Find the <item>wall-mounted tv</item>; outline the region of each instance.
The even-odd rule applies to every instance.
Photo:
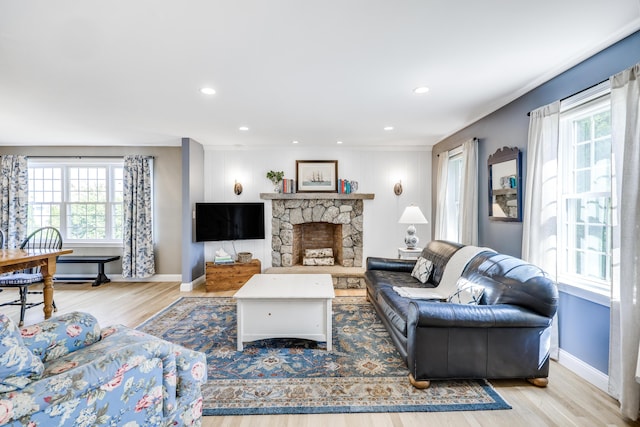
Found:
[[[200,242],[211,241],[259,239],[265,239],[264,214],[264,203],[224,203],[196,203],[195,208],[195,214],[196,241]]]

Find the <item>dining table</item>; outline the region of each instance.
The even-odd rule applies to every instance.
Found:
[[[72,249],[0,249],[0,274],[25,269],[40,267],[44,282],[43,291],[43,303],[44,319],[50,318],[53,310],[53,296],[54,292],[53,281],[53,277],[56,271],[56,260],[58,256],[73,253]]]

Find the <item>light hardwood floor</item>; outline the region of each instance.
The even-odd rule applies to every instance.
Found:
[[[392,426],[396,427],[424,425],[447,426],[640,426],[640,423],[625,421],[619,414],[617,402],[605,393],[581,379],[558,363],[552,362],[549,387],[539,388],[520,380],[490,381],[503,398],[512,406],[513,410],[427,413],[338,414],[204,417],[203,423],[204,427],[220,426],[236,427],[245,426],[306,426],[359,427]],[[92,313],[103,326],[120,323],[133,328],[182,296],[230,296],[234,292],[207,293],[203,286],[191,292],[180,293],[178,282],[135,283],[112,282],[95,288],[88,284],[56,284],[54,297],[59,311],[53,315],[79,310]],[[40,306],[27,311],[25,325],[42,321],[43,314]],[[4,306],[0,311],[7,313],[17,322],[19,308]],[[0,302],[4,302],[15,296],[16,291],[5,289],[0,295]],[[337,295],[364,295],[362,290],[350,291],[336,291]]]

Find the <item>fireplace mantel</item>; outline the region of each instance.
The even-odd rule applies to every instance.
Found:
[[[260,193],[260,198],[264,200],[371,200],[375,198],[375,194],[371,193],[353,193],[347,194],[339,193],[317,192],[315,193]]]

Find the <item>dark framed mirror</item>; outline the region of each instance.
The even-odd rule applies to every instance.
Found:
[[[522,221],[522,188],[521,165],[521,153],[519,149],[515,147],[503,147],[488,157],[488,173],[489,181],[488,190],[489,219],[499,221],[511,221],[515,222]]]

